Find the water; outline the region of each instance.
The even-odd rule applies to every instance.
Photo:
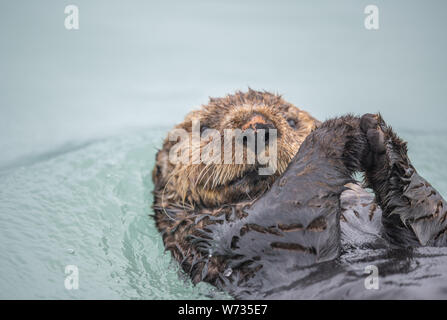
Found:
[[[211,286],[202,283],[196,287],[179,274],[178,267],[164,251],[162,241],[149,215],[152,198],[151,170],[154,163],[155,152],[168,128],[149,128],[145,129],[130,130],[126,133],[81,145],[54,151],[36,158],[25,164],[5,169],[0,174],[0,249],[1,255],[0,298],[75,298],[86,299],[90,298],[195,299],[216,297],[227,298],[224,294],[213,292]],[[443,159],[447,153],[447,135],[402,132],[409,141],[412,159],[420,172],[432,182],[443,195],[447,195],[447,175],[442,169]],[[351,286],[353,274],[357,287],[364,282],[363,268],[368,264],[386,264],[383,250],[356,250],[343,255],[341,266],[331,278],[319,276],[307,279],[311,284],[306,291],[300,287],[297,297],[312,297],[322,293],[317,291],[335,281]],[[415,274],[422,276],[442,276],[446,266],[447,258],[411,258],[404,256],[402,263],[414,264]],[[65,290],[64,283],[66,265],[76,265],[79,269],[79,290]],[[446,249],[430,249],[422,254],[447,254]],[[353,296],[366,295],[365,290],[357,290]],[[391,289],[396,289],[401,285],[399,281]],[[420,285],[417,280],[413,285],[413,289]],[[411,282],[411,278],[405,276],[405,282]],[[428,263],[418,263],[421,259]]]
[[[443,16],[447,6],[446,2],[375,1],[381,11],[381,28],[377,33],[363,29],[363,9],[368,3],[360,1],[322,1],[318,5],[311,1],[257,2],[166,1],[160,2],[76,1],[80,9],[80,31],[66,31],[63,25],[65,4],[55,1],[1,1],[0,6],[0,266],[0,298],[62,299],[67,298],[207,299],[229,297],[204,284],[194,286],[184,279],[167,253],[150,217],[152,181],[150,177],[155,153],[168,129],[194,107],[207,102],[207,96],[219,96],[248,86],[284,93],[287,100],[304,108],[321,120],[347,112],[362,113],[380,111],[402,137],[409,141],[410,156],[418,171],[447,197],[447,174],[444,167],[447,154],[446,102],[447,66],[444,55],[447,44],[444,34],[447,24]],[[411,256],[372,250],[347,252],[334,273],[323,273],[273,293],[272,297],[320,297],[323,290],[336,297],[388,296],[397,291],[403,297],[425,294],[429,297],[446,297],[442,287],[447,262],[445,249],[422,249]],[[405,266],[406,261],[410,267],[384,273],[382,281],[383,289],[373,293],[362,289],[364,263]],[[79,290],[66,290],[64,269],[68,264],[79,267]]]
[[[0,212],[0,224],[2,228],[0,250],[2,254],[1,271],[1,298],[145,298],[160,299],[185,298],[198,299],[212,296],[210,289],[206,284],[194,288],[190,283],[180,280],[177,266],[171,262],[170,255],[164,252],[163,244],[149,215],[152,196],[151,171],[154,161],[154,153],[164,130],[153,130],[130,133],[52,154],[33,163],[1,173]],[[75,265],[79,268],[80,290],[66,291],[64,284],[66,265]]]

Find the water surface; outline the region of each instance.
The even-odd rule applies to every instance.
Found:
[[[283,93],[287,100],[309,111],[321,120],[349,112],[360,114],[379,111],[409,143],[411,157],[416,169],[447,197],[447,174],[445,168],[447,149],[446,107],[447,69],[445,54],[447,47],[445,12],[447,5],[445,1],[374,1],[380,10],[380,30],[368,32],[363,26],[363,9],[369,2],[353,0],[335,1],[127,1],[79,0],[80,31],[67,31],[64,27],[64,3],[56,0],[34,1],[17,0],[0,2],[0,298],[61,299],[71,298],[154,299],[227,297],[203,283],[195,287],[183,278],[167,253],[150,217],[152,196],[151,172],[155,153],[168,129],[194,107],[207,102],[207,96],[218,96],[249,87]],[[291,282],[290,287],[271,291],[271,297],[322,297],[323,292],[332,297],[445,297],[444,276],[447,263],[444,249],[423,249],[413,255],[375,251],[348,251],[333,273],[316,273],[304,282]],[[382,289],[376,292],[364,291],[363,270],[366,263],[404,266],[383,274]],[[78,265],[80,290],[65,290],[65,265]]]

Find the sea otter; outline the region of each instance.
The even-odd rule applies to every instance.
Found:
[[[206,147],[201,141],[189,151],[189,160],[171,163],[170,154],[180,143],[166,138],[156,157],[156,164],[153,171],[154,193],[153,209],[155,222],[165,245],[194,283],[205,281],[222,288],[247,284],[251,289],[261,286],[267,281],[275,281],[275,273],[282,276],[289,269],[319,263],[337,258],[340,254],[343,230],[362,223],[351,219],[364,219],[367,223],[356,229],[369,228],[394,245],[445,245],[447,241],[447,207],[444,200],[415,170],[408,159],[406,146],[378,115],[366,115],[361,118],[349,115],[321,123],[306,112],[283,100],[281,96],[249,89],[246,93],[240,92],[221,98],[211,98],[208,104],[189,114],[175,129],[183,129],[192,137],[194,119],[200,120],[201,130],[214,129],[223,134],[226,129],[252,130],[270,140],[264,129],[275,129],[277,133],[277,170],[271,175],[258,175],[259,163],[236,163],[234,156],[231,163],[193,163],[194,156]],[[351,176],[358,171],[364,172],[366,184],[374,190],[375,198],[361,188]],[[248,151],[244,152],[244,160],[248,159]],[[246,146],[246,140],[238,141]],[[271,147],[265,146],[267,154]],[[182,143],[191,144],[189,139]]]

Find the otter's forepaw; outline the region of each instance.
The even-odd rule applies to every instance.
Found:
[[[369,171],[379,167],[383,166],[385,161],[386,161],[385,156],[387,150],[386,145],[386,126],[382,119],[380,115],[372,114],[366,114],[361,117],[360,122],[360,128],[364,135],[365,134],[368,145],[368,150],[363,159],[362,160],[363,166],[366,171]]]
[[[430,245],[443,246],[447,245],[447,211],[443,208],[447,208],[447,204],[440,194],[424,179],[418,174],[412,165],[408,155],[406,142],[399,138],[397,134],[383,120],[380,115],[366,114],[360,119],[360,128],[367,138],[369,150],[364,162],[365,168],[365,178],[367,185],[373,189],[377,202],[383,211],[382,220],[385,233],[390,242],[394,244],[411,246],[424,245]]]
[[[368,142],[371,151],[378,154],[382,154],[386,152],[385,140],[385,136],[384,132],[381,127],[383,121],[379,115],[371,114],[366,114],[361,117],[360,125],[361,129],[366,135]]]

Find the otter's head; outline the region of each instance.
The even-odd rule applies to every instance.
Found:
[[[246,93],[238,92],[223,98],[211,98],[209,103],[201,108],[188,114],[184,120],[171,131],[162,148],[157,155],[157,163],[153,173],[153,178],[156,186],[162,194],[163,200],[176,203],[180,205],[213,207],[246,199],[252,199],[268,189],[277,177],[282,174],[306,137],[319,122],[304,111],[283,100],[280,96],[265,92],[250,90]],[[262,173],[261,169],[269,166],[274,169],[268,174]],[[273,166],[265,160],[275,160]],[[236,149],[242,150],[242,153],[237,153]]]

